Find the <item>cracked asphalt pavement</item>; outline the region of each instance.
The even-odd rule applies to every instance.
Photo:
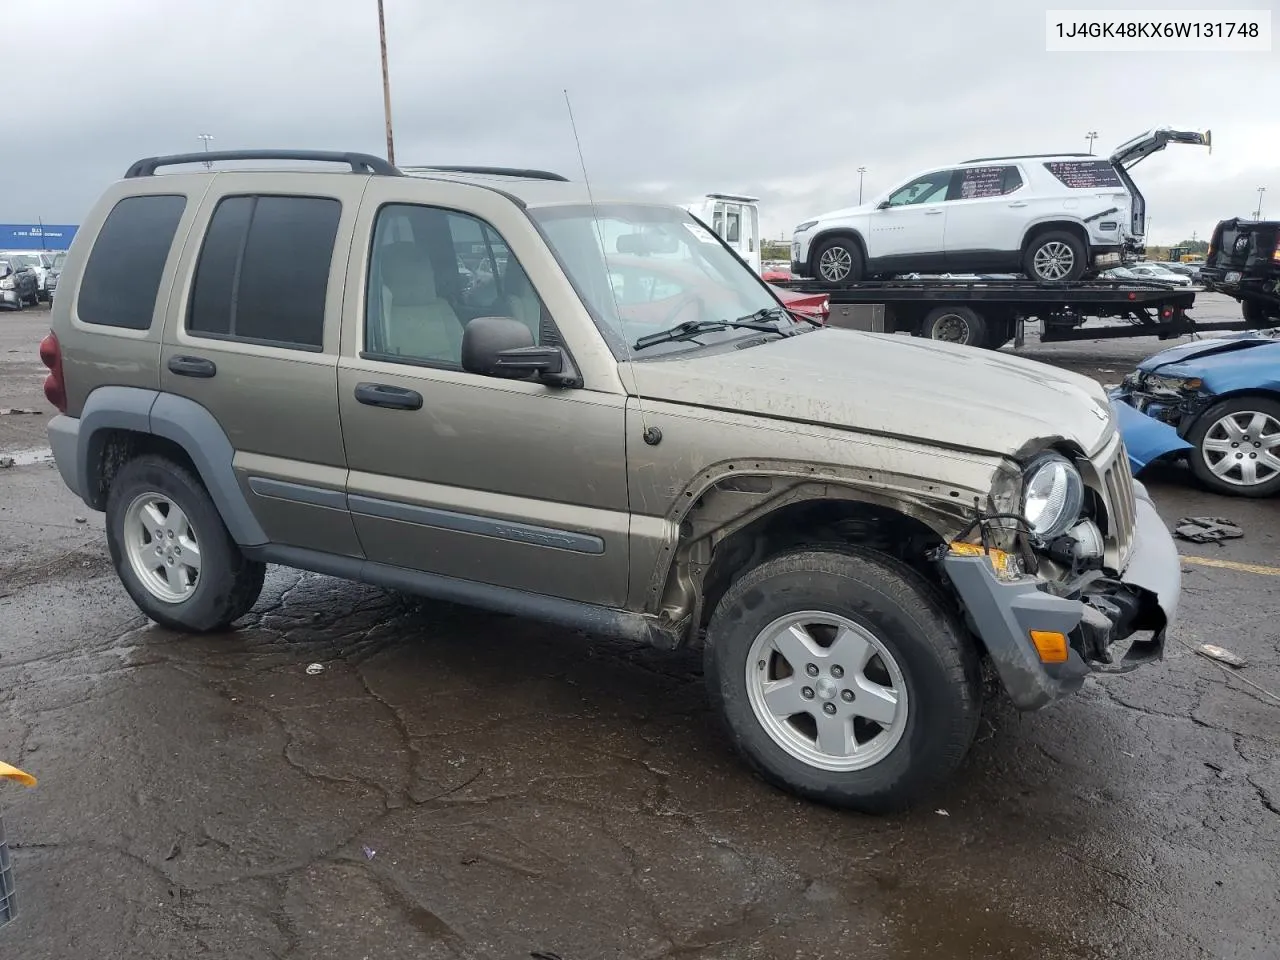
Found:
[[[115,957],[350,958],[734,958],[1275,958],[1280,895],[1280,657],[1275,504],[1227,500],[1200,492],[1179,465],[1145,476],[1169,522],[1186,515],[1228,516],[1247,534],[1223,545],[1186,545],[1183,613],[1165,662],[1129,675],[1090,680],[1081,695],[1029,716],[990,702],[976,746],[958,778],[928,804],[905,816],[872,818],[819,808],[763,786],[732,756],[705,705],[698,657],[630,647],[511,618],[403,598],[359,585],[272,567],[262,600],[238,630],[218,637],[182,638],[146,622],[110,570],[99,516],[70,496],[40,452],[47,415],[35,352],[47,314],[0,315],[0,408],[38,408],[41,413],[0,416],[0,502],[0,757],[40,777],[35,790],[0,784],[0,803],[13,857],[20,912],[0,933],[0,956],[37,960]],[[1026,347],[1027,353],[1113,381],[1160,343],[1138,340]],[[1189,646],[1208,640],[1249,660],[1238,672],[1193,654]]]

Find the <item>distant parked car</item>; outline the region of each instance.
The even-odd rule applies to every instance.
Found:
[[[1197,263],[1167,262],[1159,265],[1174,273],[1188,277],[1193,284],[1200,283],[1200,269],[1202,265]]]
[[[1236,218],[1219,222],[1213,233],[1206,264],[1202,272],[1202,281],[1208,289],[1226,294],[1241,302],[1243,316],[1250,325],[1260,327],[1280,325],[1280,221],[1247,221]]]
[[[20,265],[29,268],[35,277],[37,288],[37,302],[49,299],[47,291],[48,272],[52,266],[53,258],[52,254],[39,251],[0,251],[0,257],[5,259],[15,266]]]
[[[1165,265],[1152,262],[1142,262],[1129,265],[1126,268],[1133,277],[1146,280],[1153,280],[1180,286],[1190,286],[1192,282],[1189,277],[1170,269]]]
[[[20,263],[16,263],[6,258],[0,260],[0,304],[12,310],[19,310],[28,305],[36,305],[39,301],[38,281],[34,272],[28,267]]]
[[[1173,426],[1192,447],[1186,453],[1195,476],[1212,491],[1232,496],[1265,497],[1280,493],[1280,340],[1252,332],[1219,339],[1196,341],[1172,347],[1146,359],[1110,394],[1113,400],[1125,403],[1150,417]]]

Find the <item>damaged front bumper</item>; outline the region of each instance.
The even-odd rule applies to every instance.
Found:
[[[1066,596],[1050,592],[1046,581],[1034,575],[1002,580],[988,556],[951,552],[942,557],[943,567],[960,597],[973,631],[982,641],[1014,705],[1022,710],[1034,710],[1079,690],[1090,672],[1125,672],[1163,657],[1167,628],[1176,615],[1181,589],[1181,566],[1174,542],[1144,487],[1135,480],[1136,524],[1134,547],[1126,568],[1118,578],[1094,577]],[[1151,633],[1147,640],[1134,639],[1118,660],[1115,645],[1139,633]]]

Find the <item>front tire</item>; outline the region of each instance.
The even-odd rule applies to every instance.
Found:
[[[1215,405],[1201,415],[1186,437],[1192,448],[1188,458],[1194,475],[1211,491],[1230,496],[1264,498],[1280,493],[1280,402],[1262,396],[1242,396]]]
[[[979,657],[972,640],[936,592],[918,573],[890,558],[860,550],[825,547],[799,550],[770,559],[743,575],[724,595],[711,620],[704,653],[707,688],[735,747],[756,772],[771,783],[811,800],[870,813],[892,812],[910,806],[957,769],[972,744],[981,710]]]
[[[195,633],[223,631],[252,608],[262,591],[266,565],[246,559],[231,537],[205,487],[188,469],[162,456],[144,455],[126,463],[115,476],[106,503],[106,528],[109,552],[122,584],[141,611],[161,625],[177,631]]]
[[[845,237],[836,237],[821,243],[813,253],[812,260],[814,277],[821,281],[833,283],[856,282],[862,279],[865,268],[865,261],[860,247],[856,240]]]
[[[1038,282],[1052,282],[1075,281],[1081,279],[1088,270],[1086,245],[1074,234],[1066,231],[1050,231],[1038,235],[1027,245],[1023,260],[1023,271],[1029,278]]]

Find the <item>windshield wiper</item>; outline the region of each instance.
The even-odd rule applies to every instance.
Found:
[[[763,309],[733,320],[707,321],[688,321],[665,330],[639,338],[632,346],[632,350],[641,350],[660,343],[677,342],[692,339],[703,334],[728,329],[747,329],[789,337],[792,333],[781,328],[779,324],[784,321],[790,321],[790,317],[782,307],[763,308]]]

